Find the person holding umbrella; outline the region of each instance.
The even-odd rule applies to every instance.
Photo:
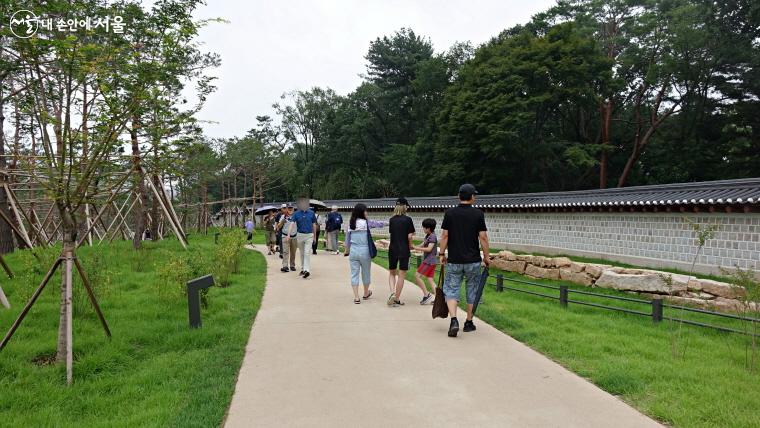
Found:
[[[473,306],[476,302],[481,275],[481,262],[487,267],[490,265],[489,252],[489,241],[484,213],[473,206],[477,192],[474,186],[470,184],[463,184],[459,189],[459,205],[446,211],[441,225],[440,256],[441,264],[447,264],[443,286],[443,290],[451,319],[448,333],[448,337],[456,337],[459,330],[459,323],[457,319],[457,308],[460,296],[460,289],[463,279],[466,284],[467,316],[463,331],[467,332],[476,331],[473,321]],[[485,256],[481,258],[481,249]]]

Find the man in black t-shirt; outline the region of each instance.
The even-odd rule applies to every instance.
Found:
[[[409,262],[415,229],[411,218],[406,215],[409,204],[405,198],[401,197],[397,199],[393,217],[389,221],[390,244],[389,251],[389,283],[391,294],[388,299],[388,305],[393,306],[404,305],[400,300],[401,293],[409,266]]]
[[[473,315],[472,309],[475,302],[480,275],[481,264],[489,265],[489,243],[484,214],[481,210],[473,207],[477,190],[470,184],[463,184],[459,190],[460,205],[445,212],[442,224],[442,235],[440,241],[440,256],[442,264],[447,264],[443,287],[444,293],[451,318],[451,323],[448,333],[449,337],[456,337],[459,329],[459,324],[456,316],[462,280],[466,281],[467,311],[467,319],[463,329],[466,333],[477,329],[472,321]],[[480,257],[482,248],[484,257]]]

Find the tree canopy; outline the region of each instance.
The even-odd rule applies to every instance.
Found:
[[[334,198],[453,194],[458,182],[473,182],[487,192],[531,192],[746,177],[760,172],[760,138],[758,80],[760,56],[760,5],[750,0],[715,2],[704,0],[564,0],[524,24],[507,29],[479,47],[460,42],[445,51],[436,52],[429,39],[407,28],[371,41],[366,55],[367,67],[363,82],[352,92],[342,96],[325,87],[287,93],[276,106],[276,114],[257,135],[281,136],[283,185],[268,192],[267,199],[291,198],[298,194]]]

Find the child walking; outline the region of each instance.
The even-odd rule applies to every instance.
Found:
[[[430,217],[422,221],[425,237],[421,246],[414,246],[414,249],[423,252],[425,256],[422,262],[418,267],[416,271],[415,278],[416,283],[423,293],[423,297],[419,304],[424,305],[433,302],[436,285],[433,278],[435,274],[437,264],[438,244],[437,236],[435,235],[436,221]],[[430,293],[426,287],[424,281],[426,277],[430,285]]]

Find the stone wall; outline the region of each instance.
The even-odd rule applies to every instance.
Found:
[[[654,268],[677,268],[687,271],[691,268],[691,261],[696,250],[694,232],[684,218],[700,224],[715,224],[718,228],[714,238],[707,243],[695,266],[695,272],[720,274],[719,267],[730,268],[735,266],[760,272],[760,213],[631,213],[609,212],[527,213],[487,212],[486,217],[490,239],[494,248],[552,255],[567,255],[591,257]],[[440,226],[443,212],[423,212],[411,210],[410,214],[418,230],[418,236],[422,236],[421,221],[428,217],[435,218]],[[372,219],[387,219],[392,213],[388,211],[369,211]],[[379,235],[387,234],[387,230],[379,230],[375,233]],[[343,212],[347,222],[350,212]]]
[[[684,275],[645,269],[622,268],[603,264],[575,262],[565,257],[551,257],[517,254],[504,250],[493,256],[492,266],[505,271],[517,273],[540,279],[560,280],[585,286],[605,288],[637,294],[649,298],[661,298],[674,303],[724,311],[740,312],[744,309],[742,299],[746,297],[746,289],[728,283]],[[755,310],[755,304],[750,302],[750,308]]]

